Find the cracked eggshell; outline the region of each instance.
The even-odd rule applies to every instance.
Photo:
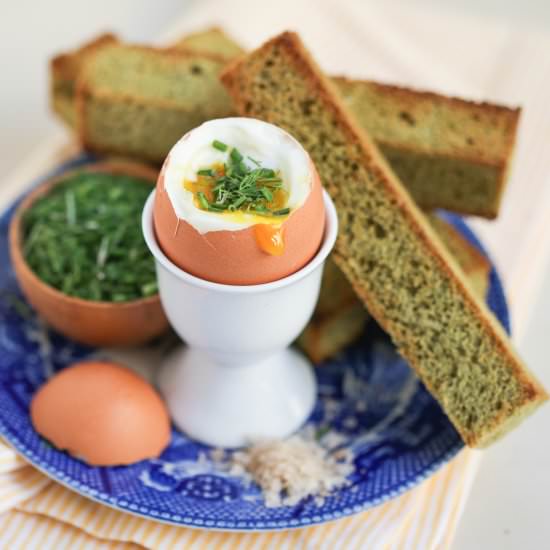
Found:
[[[232,285],[253,285],[271,282],[288,276],[302,268],[311,260],[318,250],[322,240],[325,224],[325,213],[322,195],[322,187],[316,168],[311,163],[312,177],[312,186],[309,194],[303,204],[291,212],[283,224],[284,252],[279,256],[272,256],[262,251],[256,242],[254,226],[234,231],[225,230],[208,232],[201,235],[194,227],[184,220],[178,219],[164,185],[164,168],[161,172],[157,183],[154,208],[154,228],[160,247],[169,259],[181,269],[197,277],[213,282]]]
[[[104,361],[85,361],[73,365],[61,371],[43,385],[33,397],[31,404],[31,418],[35,430],[59,449],[64,450],[94,466],[113,466],[130,464],[146,459],[157,458],[169,443],[171,435],[170,419],[164,402],[149,383],[129,369],[113,363]]]

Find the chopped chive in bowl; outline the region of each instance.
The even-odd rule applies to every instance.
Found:
[[[158,292],[156,280],[154,261],[144,241],[141,230],[141,213],[146,200],[153,188],[152,182],[132,176],[117,174],[82,172],[60,182],[45,195],[37,199],[24,214],[22,220],[23,254],[28,265],[42,281],[70,296],[87,300],[111,302],[126,302],[154,295]]]

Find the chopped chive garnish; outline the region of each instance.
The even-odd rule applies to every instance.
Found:
[[[216,140],[214,140],[212,144],[213,147],[218,150],[222,152],[223,152],[227,151],[228,147],[226,144],[220,141]]]
[[[96,262],[98,267],[103,267],[108,257],[109,245],[109,236],[104,236],[101,241],[98,251]]]
[[[256,205],[252,208],[255,212],[267,214],[271,213],[265,206],[261,205]]]
[[[235,210],[237,210],[240,206],[246,202],[247,198],[246,196],[241,196],[235,201],[231,204],[229,208]]]
[[[278,178],[262,178],[257,180],[259,184],[260,183],[265,184],[270,184],[271,186],[275,185],[282,183],[282,180]]]
[[[260,176],[263,178],[267,178],[267,179],[276,177],[275,176],[275,171],[271,169],[262,168],[261,171]]]
[[[148,283],[144,284],[141,288],[141,292],[143,296],[150,296],[157,293],[158,291],[158,286],[156,281],[155,281]]]
[[[214,172],[212,169],[202,169],[198,171],[197,174],[201,176],[205,176],[214,177],[215,173]]]
[[[204,193],[202,192],[198,192],[197,195],[199,201],[202,208],[206,210],[208,210],[210,206],[210,205]]]
[[[285,204],[287,196],[282,180],[278,172],[270,168],[263,168],[259,162],[251,157],[247,157],[256,167],[251,167],[245,163],[243,155],[238,149],[233,147],[230,151],[228,161],[222,164],[199,170],[196,175],[212,178],[206,182],[202,181],[198,190],[193,190],[199,207],[204,210],[218,212],[242,210],[267,216],[288,214],[289,209],[279,208]],[[215,148],[223,151],[229,150],[229,146],[215,139],[212,144]],[[204,185],[208,186],[205,193]]]
[[[273,199],[273,195],[270,190],[266,187],[262,187],[260,190],[265,199],[269,202],[271,202]]]
[[[76,224],[76,206],[74,192],[68,189],[65,194],[66,212],[66,219],[68,224],[72,226]]]
[[[273,210],[273,215],[276,216],[281,216],[286,215],[290,213],[290,208],[285,208],[274,211]]]
[[[233,148],[230,153],[230,157],[234,164],[238,165],[240,167],[243,157],[241,153],[235,148]]]

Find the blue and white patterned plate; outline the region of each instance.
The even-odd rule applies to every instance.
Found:
[[[103,468],[91,467],[48,444],[32,429],[28,405],[35,390],[54,373],[73,361],[99,352],[72,342],[49,330],[23,302],[9,261],[7,231],[15,204],[0,218],[0,434],[14,447],[44,473],[82,495],[123,511],[178,525],[212,529],[256,531],[308,526],[356,513],[395,497],[416,485],[452,458],[463,446],[457,433],[438,405],[396,352],[388,338],[372,323],[360,340],[336,358],[316,369],[319,385],[318,401],[307,426],[323,434],[321,440],[327,447],[347,448],[353,453],[354,470],[350,477],[350,485],[329,496],[321,505],[308,498],[294,506],[267,509],[257,487],[224,471],[209,459],[208,449],[175,430],[170,445],[158,460],[144,461],[128,467]],[[509,330],[507,307],[497,274],[492,269],[487,302],[505,328]],[[479,243],[460,218],[446,214],[447,218],[478,248]],[[92,161],[91,157],[81,156],[61,167],[57,172]],[[161,352],[153,346],[132,355],[149,357]]]

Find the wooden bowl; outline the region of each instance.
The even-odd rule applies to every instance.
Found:
[[[77,173],[87,172],[92,173],[96,172],[132,175],[149,180],[153,190],[158,174],[153,168],[132,162],[112,160],[99,163],[67,172],[43,183],[27,195],[18,207],[10,223],[9,234],[10,255],[17,279],[24,295],[28,301],[51,326],[64,335],[71,339],[94,346],[126,346],[142,344],[163,333],[168,327],[168,322],[161,306],[159,295],[120,303],[87,300],[67,295],[39,279],[26,262],[22,250],[22,217],[25,211],[40,197],[48,193],[55,185]]]

